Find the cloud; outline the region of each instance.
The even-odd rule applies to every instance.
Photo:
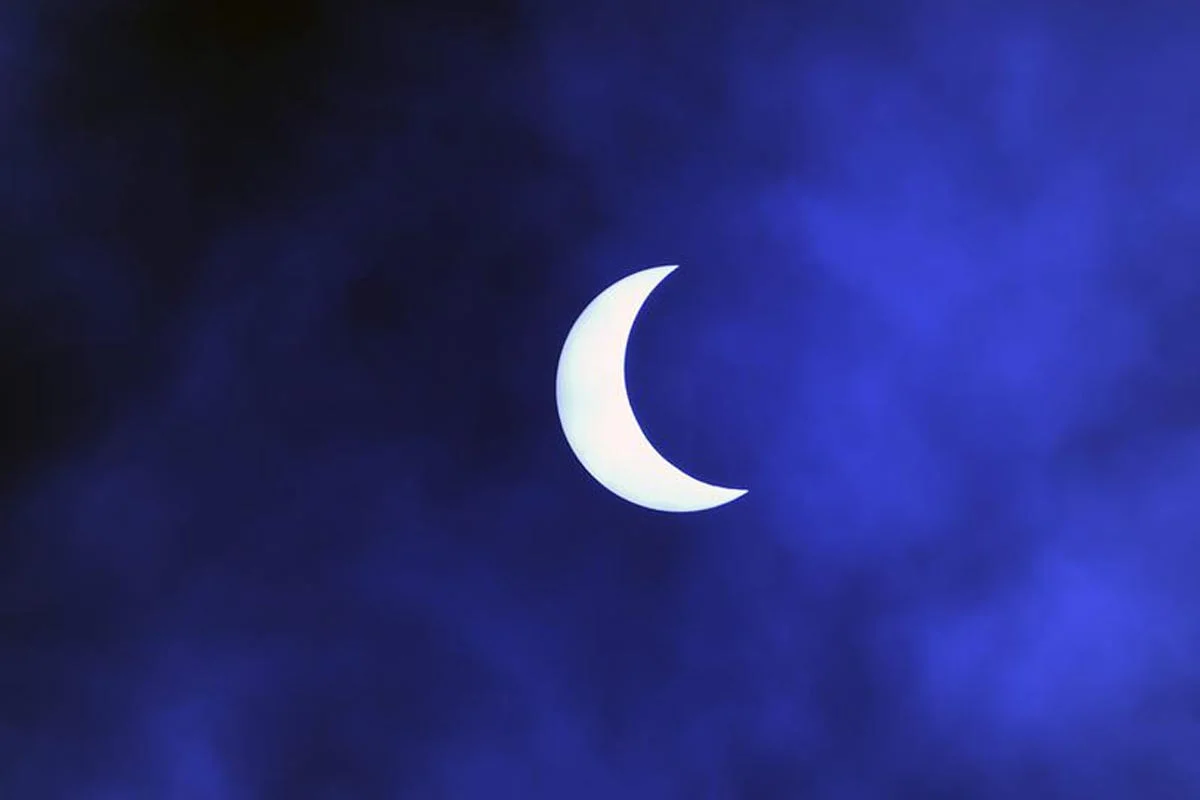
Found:
[[[132,3],[68,26],[65,7],[39,12],[40,38],[13,22],[0,55],[32,66],[0,94],[15,177],[0,199],[19,269],[0,275],[0,307],[11,322],[0,367],[24,416],[5,462],[5,675],[19,709],[6,733],[21,768],[0,769],[0,789],[26,797],[126,794],[297,797],[326,793],[467,797],[1188,796],[1197,784],[1190,680],[1195,570],[1196,277],[1190,207],[1197,172],[1187,94],[1194,20],[1125,10],[980,6],[958,9],[758,5],[573,8],[535,4],[490,26],[446,11],[421,17],[351,6],[260,53],[245,37],[274,35],[253,26],[175,28]],[[708,515],[642,515],[599,489],[575,465],[553,418],[552,374],[562,335],[591,295],[636,267],[683,264],[648,303],[631,345],[629,374],[637,412],[664,453],[708,479],[751,488],[744,500]],[[170,71],[186,53],[219,52],[229,35],[241,42],[228,63]],[[145,32],[165,26],[194,49],[165,53]],[[261,3],[263,25],[287,10]]]

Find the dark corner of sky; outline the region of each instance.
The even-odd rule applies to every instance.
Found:
[[[667,800],[904,798],[1186,800],[1200,796],[1200,267],[1200,126],[1192,77],[1200,73],[1200,10],[1182,2],[559,2],[389,3],[373,0],[11,0],[0,5],[0,791],[4,800],[333,798]],[[564,346],[607,287],[631,293],[596,322],[573,359]],[[637,284],[640,270],[671,265],[660,285]]]

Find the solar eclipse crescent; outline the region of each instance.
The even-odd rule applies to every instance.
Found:
[[[624,500],[649,509],[667,512],[693,512],[711,509],[729,503],[748,491],[708,484],[688,475],[659,454],[645,435],[631,407],[625,376],[625,363],[628,341],[635,321],[648,296],[677,266],[647,268],[621,279],[596,296],[575,321],[563,345],[557,369],[556,388],[557,409],[564,434],[577,459],[596,481]]]

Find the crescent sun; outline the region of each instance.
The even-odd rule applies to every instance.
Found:
[[[639,311],[651,293],[677,266],[659,266],[635,272],[605,289],[582,311],[565,339],[558,364],[556,383],[557,408],[564,434],[575,456],[596,481],[621,498],[645,508],[669,512],[692,512],[714,508],[735,500],[748,491],[707,484],[687,474],[660,455],[643,432],[630,403],[625,376],[625,364],[628,341]]]

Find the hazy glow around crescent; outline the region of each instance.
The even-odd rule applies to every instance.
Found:
[[[595,298],[582,312],[566,338],[559,361],[556,388],[558,412],[567,441],[580,462],[597,481],[624,500],[655,510],[674,512],[700,511],[723,505],[745,494],[746,490],[711,485],[689,476],[661,456],[647,439],[636,418],[629,400],[625,376],[626,346],[636,318],[647,297],[676,266],[664,266],[642,270],[615,283]]]

